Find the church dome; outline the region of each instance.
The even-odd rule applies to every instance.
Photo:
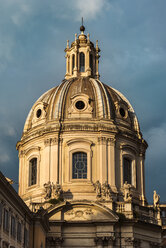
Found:
[[[43,203],[47,200],[62,195],[64,199],[81,200],[85,199],[91,201],[100,200],[115,201],[119,199],[123,200],[125,187],[132,187],[133,200],[145,202],[144,171],[144,158],[147,144],[142,137],[136,115],[130,103],[120,92],[101,82],[98,68],[100,53],[97,40],[95,45],[90,41],[89,34],[85,35],[84,28],[81,28],[81,33],[78,37],[75,33],[75,39],[69,47],[69,40],[65,49],[66,56],[66,71],[65,78],[60,85],[53,88],[42,95],[36,102],[31,109],[26,120],[21,140],[17,144],[17,148],[19,152],[20,171],[19,172],[19,193],[28,206],[41,202]]]
[[[134,111],[131,105],[127,99],[118,91],[104,84],[100,80],[89,77],[75,77],[67,80],[63,80],[60,85],[51,89],[42,95],[36,102],[33,106],[29,114],[25,123],[24,130],[24,135],[29,131],[33,129],[39,128],[43,128],[44,124],[45,129],[54,123],[64,122],[63,128],[65,128],[65,124],[68,121],[80,122],[88,121],[93,122],[95,121],[99,123],[102,120],[109,122],[113,129],[124,128],[130,129],[130,131],[134,131],[137,136],[140,137],[140,131],[138,121]]]

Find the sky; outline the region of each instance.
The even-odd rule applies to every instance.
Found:
[[[123,93],[131,103],[137,115],[144,138],[148,143],[145,165],[146,194],[148,201],[152,202],[153,189],[156,189],[162,202],[166,202],[166,195],[165,191],[166,181],[166,114],[165,110],[166,98],[166,34],[165,30],[166,18],[165,12],[166,8],[166,0],[160,0],[76,0],[0,0],[0,123],[0,170],[8,177],[18,183],[18,153],[15,148],[16,144],[21,138],[24,123],[29,111],[37,99],[47,90],[59,84],[63,80],[65,73],[65,54],[66,40],[73,41],[75,33],[80,33],[79,28],[81,24],[81,17],[84,17],[85,33],[90,33],[90,39],[94,42],[98,39],[101,52],[99,68],[101,76],[100,80]]]

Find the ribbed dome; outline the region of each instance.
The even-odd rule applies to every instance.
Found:
[[[43,124],[46,126],[50,123],[56,122],[59,123],[59,120],[64,121],[68,120],[72,121],[77,121],[81,119],[81,121],[105,120],[110,122],[117,126],[123,126],[137,132],[137,136],[140,133],[138,121],[131,105],[127,99],[118,91],[104,84],[98,80],[93,78],[87,77],[78,77],[67,80],[63,80],[61,84],[58,86],[49,90],[40,97],[33,106],[29,114],[25,123],[24,130],[24,134],[31,129],[35,128]]]

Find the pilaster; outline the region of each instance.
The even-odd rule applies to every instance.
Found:
[[[19,190],[18,188],[19,194],[20,196],[24,194],[26,185],[25,184],[28,179],[26,181],[25,176],[26,175],[28,175],[28,173],[26,173],[26,167],[24,162],[25,152],[21,150],[19,153]]]
[[[111,187],[112,190],[116,190],[116,182],[115,178],[116,180],[115,169],[115,137],[111,137],[113,138],[109,138],[107,139],[108,149],[108,183]]]
[[[103,184],[106,180],[107,182],[107,167],[108,169],[107,165],[108,167],[107,160],[107,155],[106,144],[107,142],[106,137],[100,137],[98,138],[98,142],[100,149],[99,148],[100,152],[99,159],[100,177],[100,182]]]
[[[58,158],[57,160],[58,156],[57,157],[58,149],[58,138],[56,137],[54,138],[52,138],[51,141],[51,161],[50,165],[51,163],[50,172],[50,180],[51,182],[55,182],[56,184],[57,180],[57,168]]]

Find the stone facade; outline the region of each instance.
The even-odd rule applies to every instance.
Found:
[[[36,214],[32,213],[10,184],[8,180],[4,176],[0,171],[0,248],[20,248],[25,247],[23,248],[41,247],[39,248],[45,247],[45,237],[48,230],[48,221],[47,216],[43,216],[45,213],[45,211],[39,211]],[[40,235],[40,239],[38,239],[38,235]]]

